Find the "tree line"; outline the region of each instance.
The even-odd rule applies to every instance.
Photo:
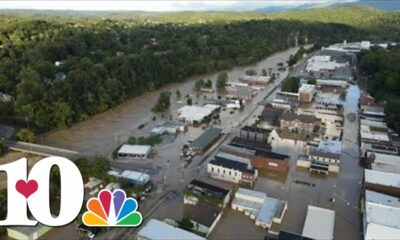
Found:
[[[259,14],[233,14],[232,21],[220,21],[225,18],[230,19],[229,14],[213,15],[216,20],[211,23],[199,24],[190,17],[186,22],[183,14],[178,22],[178,15],[174,14],[164,16],[140,16],[136,18],[107,18],[78,16],[65,18],[12,15],[0,16],[2,23],[0,30],[0,92],[10,95],[16,100],[0,103],[0,121],[12,123],[41,132],[57,128],[65,128],[76,122],[84,120],[145,92],[152,91],[172,82],[182,81],[189,76],[209,73],[239,65],[253,63],[273,53],[295,45],[297,39],[298,44],[316,43],[325,44],[339,41],[388,36],[395,33],[370,31],[347,24],[310,22],[306,21],[261,18]],[[206,19],[209,13],[197,13],[193,15],[201,19]],[[161,104],[156,111],[168,107]],[[339,10],[331,14],[341,14]],[[397,20],[391,24],[398,24]]]

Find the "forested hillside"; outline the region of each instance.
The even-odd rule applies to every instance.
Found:
[[[399,66],[400,60],[400,46],[392,47],[389,51],[379,48],[363,52],[361,56],[361,70],[364,75],[369,77],[367,84],[367,91],[378,100],[382,101],[386,101],[385,112],[388,125],[396,131],[400,131],[400,70]]]
[[[334,10],[319,9],[272,15],[256,13],[194,13],[190,12],[157,14],[151,13],[122,13],[78,14],[68,13],[58,16],[54,13],[32,12],[3,12],[0,16],[0,92],[12,95],[16,102],[0,103],[0,121],[15,123],[19,118],[22,125],[28,120],[31,127],[38,131],[44,131],[54,128],[63,128],[108,109],[124,101],[172,82],[184,80],[188,76],[216,71],[254,62],[275,52],[294,45],[296,36],[300,44],[309,43],[318,43],[323,44],[346,40],[375,39],[399,39],[399,32],[394,30],[399,26],[399,14],[390,14],[368,8],[348,7]],[[380,27],[380,19],[385,19],[385,28]],[[353,17],[342,17],[351,13]]]

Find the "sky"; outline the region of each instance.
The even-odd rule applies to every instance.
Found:
[[[328,6],[335,3],[350,2],[354,2],[358,0],[273,0],[245,0],[237,1],[215,0],[198,1],[196,0],[186,0],[172,1],[160,0],[134,1],[130,0],[118,1],[97,1],[99,0],[85,1],[78,0],[64,1],[51,0],[43,1],[36,1],[32,0],[28,1],[19,1],[21,0],[8,1],[0,0],[0,9],[31,9],[54,10],[83,10],[102,11],[106,10],[110,11],[119,10],[150,11],[183,11],[187,10],[198,11],[207,11],[211,10],[218,11],[233,11],[237,10],[241,11],[254,10],[259,8],[272,7],[296,7],[305,4],[312,4],[316,6]]]

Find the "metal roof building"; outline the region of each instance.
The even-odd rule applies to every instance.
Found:
[[[209,128],[201,135],[190,144],[190,146],[193,150],[197,151],[201,151],[200,152],[205,150],[209,147],[221,136],[222,130],[221,128]]]
[[[335,212],[331,210],[317,207],[309,205],[308,208],[305,222],[302,235],[309,238],[314,239],[323,239],[327,240],[329,239],[333,239],[335,215]]]
[[[134,145],[124,144],[118,151],[118,157],[124,158],[128,158],[143,159],[147,158],[151,151],[151,146],[147,145]]]
[[[137,237],[138,240],[163,240],[167,239],[182,240],[206,240],[203,238],[190,232],[184,230],[173,226],[155,219],[152,219],[138,232]]]

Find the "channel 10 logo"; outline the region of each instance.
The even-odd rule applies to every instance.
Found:
[[[28,176],[27,169],[27,159],[23,158],[8,164],[0,165],[0,172],[5,172],[7,175],[7,215],[6,219],[0,221],[0,226],[34,226],[39,222],[45,225],[54,227],[66,225],[75,220],[81,210],[84,198],[84,188],[82,176],[76,165],[71,161],[62,157],[48,157],[36,163],[31,169]],[[83,215],[82,219],[84,224],[89,226],[108,227],[116,226],[121,227],[131,227],[140,225],[142,221],[142,215],[136,211],[138,207],[137,201],[133,198],[127,198],[125,192],[120,189],[112,193],[107,190],[102,190],[99,194],[98,198],[92,198],[87,203],[88,211]],[[52,216],[50,209],[50,194],[49,188],[51,168],[55,166],[59,168],[60,174],[60,208],[58,216]],[[28,218],[28,206],[30,212],[34,219]]]

